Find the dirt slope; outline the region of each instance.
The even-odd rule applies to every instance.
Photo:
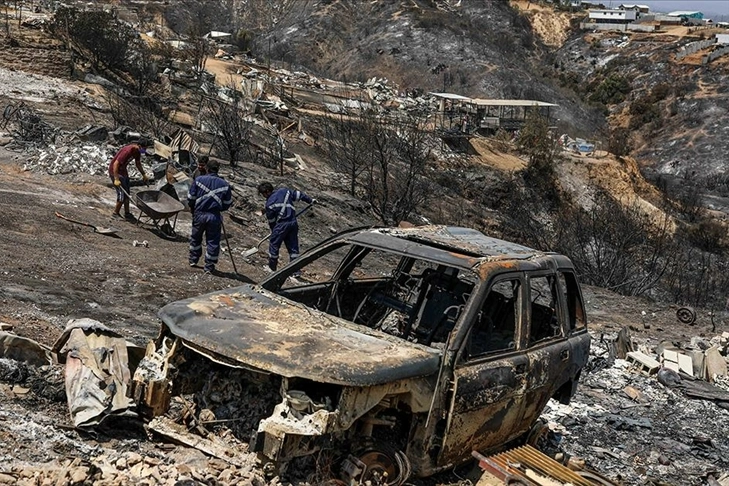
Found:
[[[567,12],[559,12],[554,10],[553,6],[549,5],[545,5],[527,0],[512,0],[510,4],[518,8],[521,13],[527,16],[535,32],[540,38],[545,45],[555,48],[561,47],[568,38],[570,34],[571,26],[571,20],[575,17]]]

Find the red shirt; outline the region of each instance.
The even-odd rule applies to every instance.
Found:
[[[128,173],[127,166],[132,159],[136,163],[141,161],[141,153],[138,146],[134,144],[130,144],[121,148],[114,157],[109,165],[108,171],[110,176],[114,177],[113,163],[118,160],[118,175],[122,177],[128,177]]]

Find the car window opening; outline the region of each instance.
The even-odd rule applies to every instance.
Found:
[[[476,276],[467,274],[460,269],[437,263],[365,247],[355,246],[347,251],[338,250],[345,255],[330,280],[312,278],[303,283],[286,282],[278,293],[296,301],[330,314],[409,341],[437,348],[442,347],[458,319],[474,287]],[[304,275],[316,275],[315,271],[303,267]]]
[[[529,346],[545,340],[562,336],[562,330],[559,317],[559,300],[556,279],[552,274],[547,276],[535,276],[529,278],[529,284],[531,307],[531,323],[529,335]]]
[[[516,332],[517,328],[520,287],[520,281],[516,278],[498,281],[492,285],[482,305],[473,328],[469,336],[467,351],[469,360],[497,352],[502,352],[515,350],[517,341]]]

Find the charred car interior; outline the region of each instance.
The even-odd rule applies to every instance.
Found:
[[[137,404],[151,415],[165,413],[165,394],[194,393],[196,406],[218,420],[237,420],[234,433],[275,467],[321,451],[342,451],[337,460],[339,474],[352,484],[402,484],[410,475],[427,476],[470,460],[472,450],[491,453],[525,436],[551,397],[568,403],[587,359],[590,343],[580,288],[571,262],[563,255],[540,252],[464,228],[432,226],[407,229],[362,229],[347,231],[324,241],[256,286],[247,285],[169,304],[159,312],[164,325],[156,348],[148,350],[146,369],[157,374],[135,377]],[[163,399],[150,391],[161,386]],[[211,386],[227,391],[210,394]]]

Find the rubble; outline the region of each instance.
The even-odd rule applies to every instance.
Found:
[[[92,175],[98,175],[105,174],[108,169],[108,165],[113,154],[113,148],[104,144],[85,143],[81,146],[70,143],[59,145],[51,145],[41,148],[32,148],[27,151],[29,156],[23,167],[24,171],[45,172],[52,175],[75,173],[86,173]]]
[[[659,480],[663,483],[682,484],[705,484],[709,476],[717,479],[729,470],[729,443],[724,432],[729,426],[729,412],[723,409],[729,394],[729,380],[722,376],[716,377],[714,385],[671,370],[663,365],[656,374],[647,375],[629,361],[619,358],[611,359],[611,338],[593,339],[590,359],[581,379],[580,387],[569,405],[562,405],[551,400],[542,416],[551,431],[548,441],[553,450],[585,459],[589,467],[625,484],[644,484]],[[647,344],[639,346],[644,356],[656,362],[658,357]],[[712,416],[712,427],[708,432],[704,425],[707,416]]]
[[[83,173],[93,175],[106,175],[112,157],[119,147],[110,145],[104,142],[82,142],[72,135],[58,138],[57,143],[41,147],[27,147],[24,151],[27,157],[22,167],[23,171],[44,172],[51,175]],[[133,179],[142,178],[133,163],[128,166],[129,175]],[[149,165],[148,161],[142,160],[143,165]]]

